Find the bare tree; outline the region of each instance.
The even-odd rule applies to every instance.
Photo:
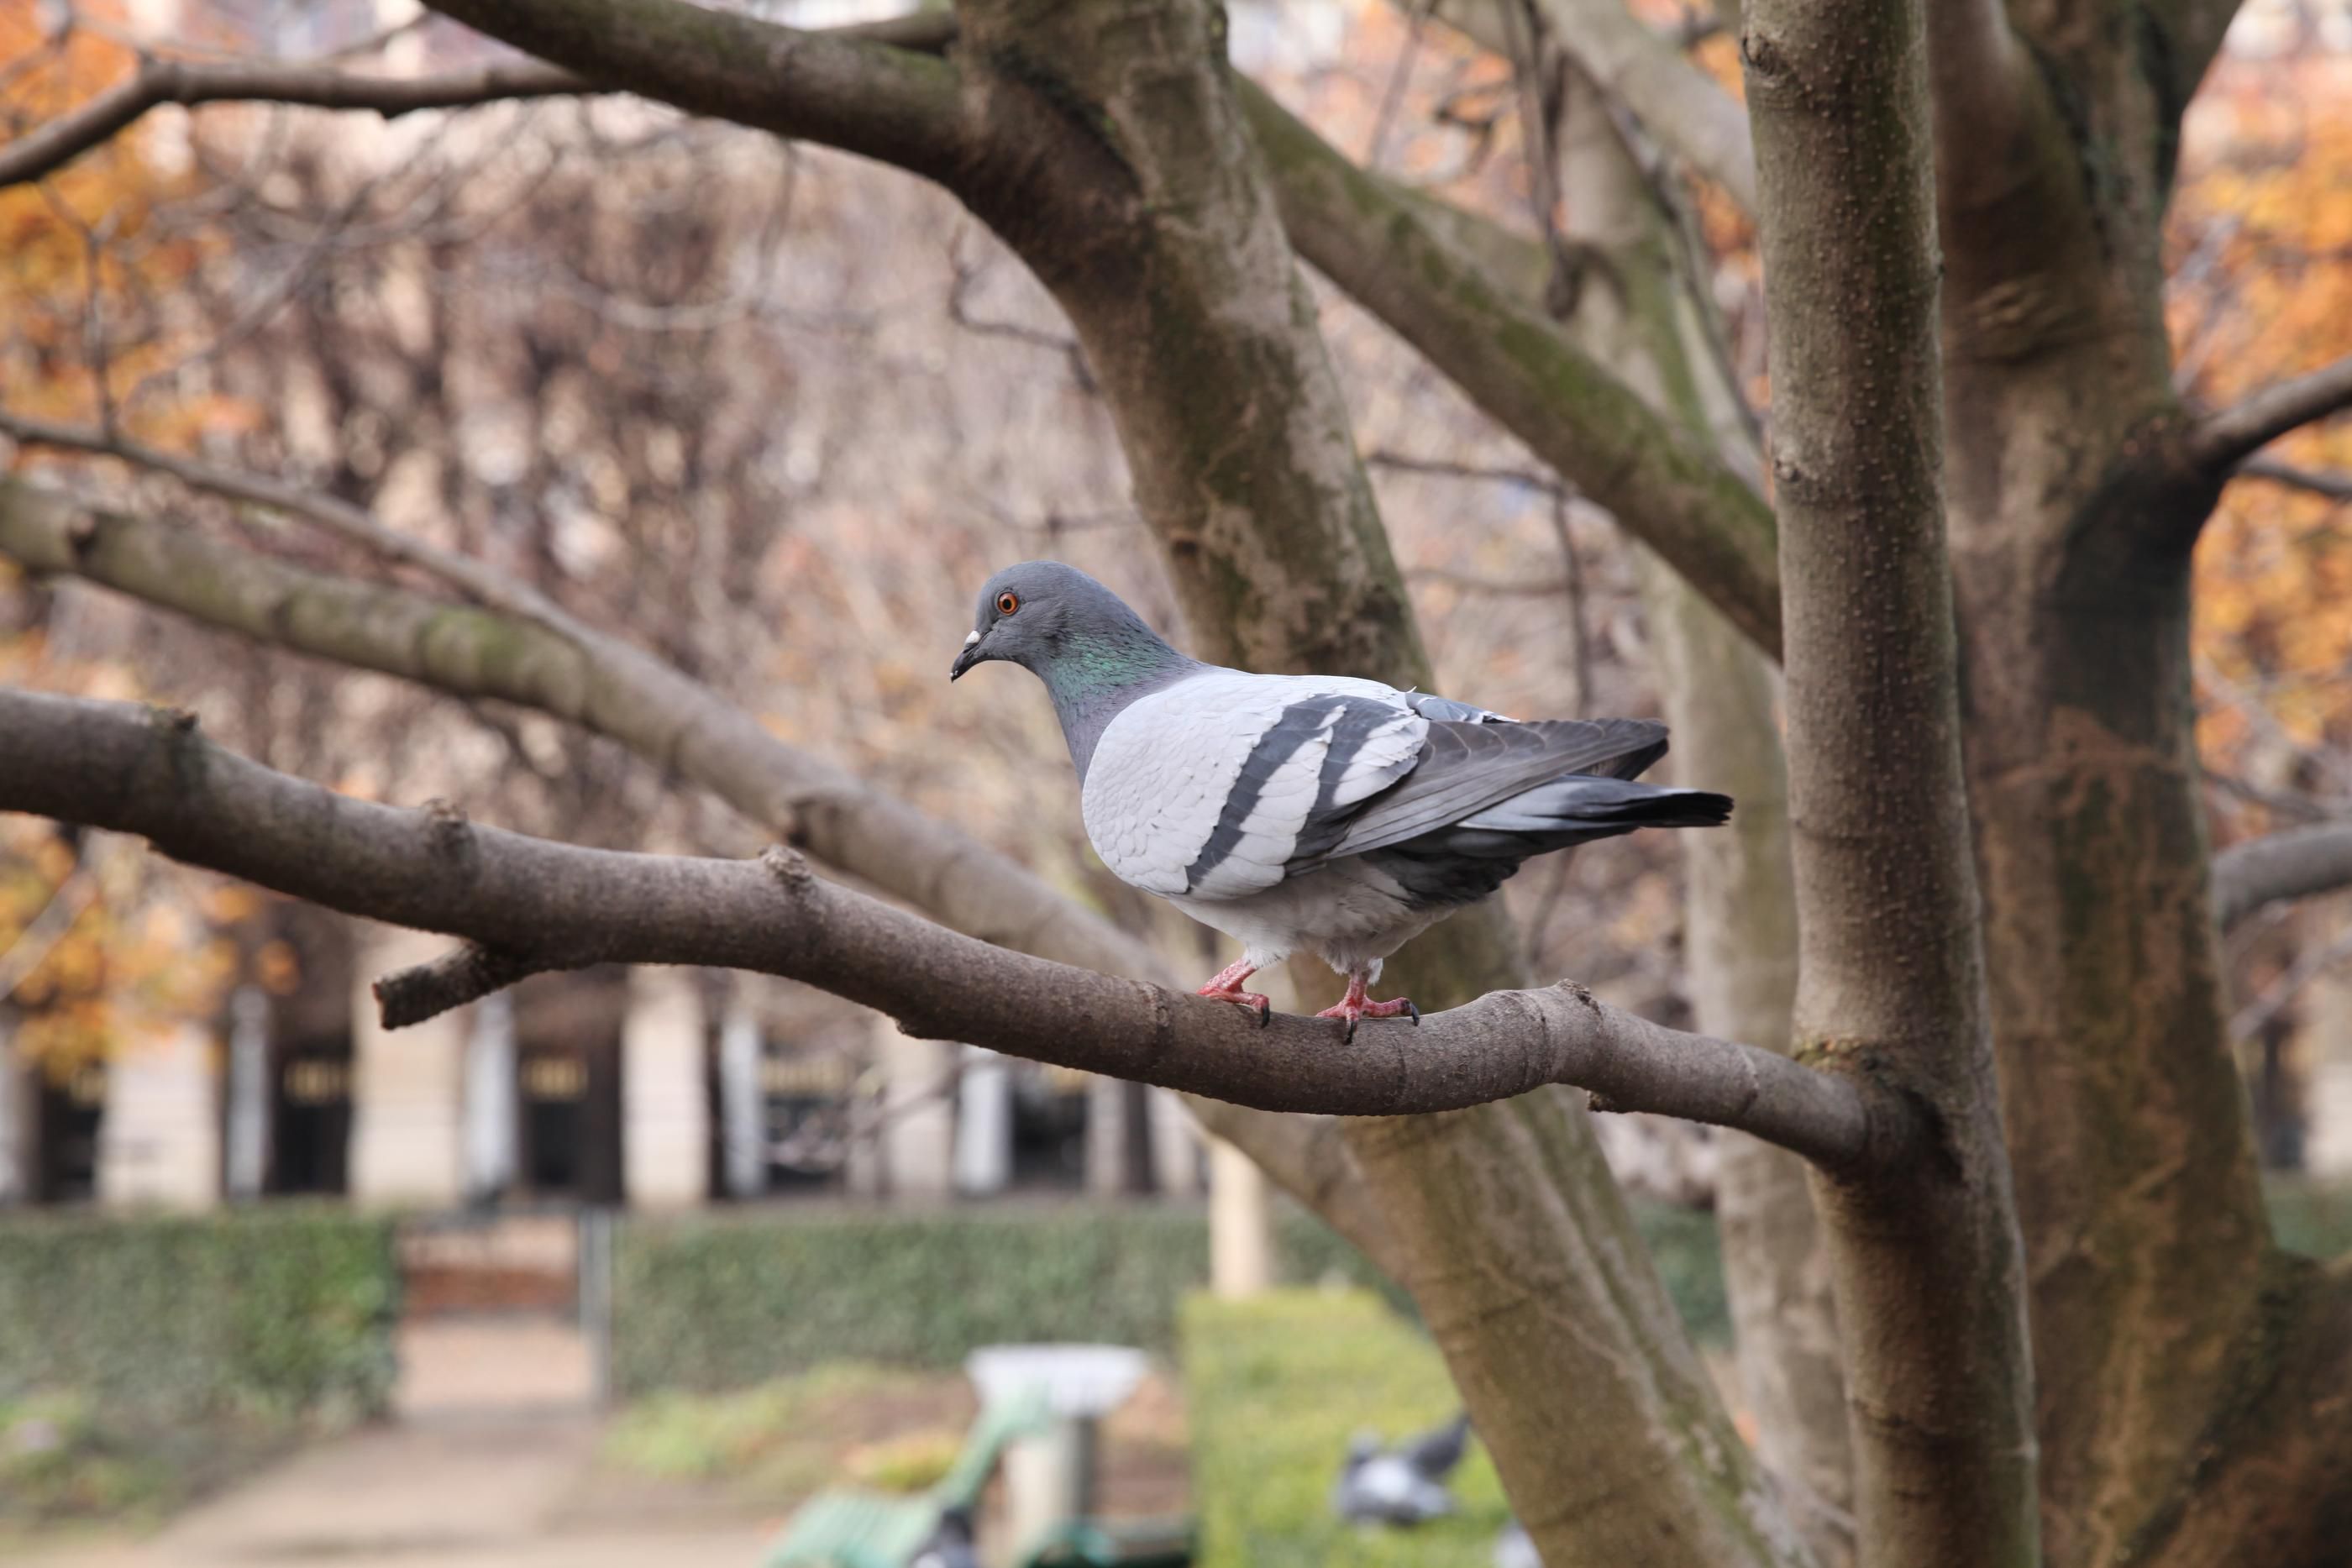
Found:
[[[566,716],[703,782],[781,837],[996,948],[823,881],[792,851],[751,863],[611,854],[352,802],[226,755],[174,718],[28,695],[1,697],[0,804],[147,833],[170,852],[341,907],[467,937],[447,961],[384,982],[388,1013],[417,1018],[545,967],[614,958],[730,964],[811,978],[933,1030],[1252,1106],[1213,1113],[1284,1182],[1362,1242],[1414,1295],[1548,1561],[1796,1564],[1844,1548],[1788,1501],[1730,1429],[1598,1157],[1582,1090],[1754,1133],[1809,1161],[1817,1232],[1779,1182],[1769,1244],[1827,1257],[1848,1419],[1841,1448],[1801,1400],[1775,1406],[1767,1453],[1838,1515],[1865,1564],[2332,1563],[2352,1533],[2352,1281],[2272,1245],[2229,1050],[2189,703],[2188,554],[2222,486],[2269,439],[2352,403],[2340,363],[2210,413],[2180,405],[2162,324],[2160,225],[2181,118],[2232,11],[2191,0],[2128,10],[1753,0],[1742,22],[1745,112],[1606,0],[1448,6],[1448,17],[1509,49],[1543,169],[1580,183],[1656,168],[1653,135],[1761,225],[1772,333],[1769,503],[1696,269],[1653,267],[1574,287],[1579,244],[1679,245],[1674,183],[1654,182],[1660,227],[1563,236],[1542,189],[1537,286],[1521,240],[1353,164],[1225,64],[1223,14],[1201,0],[975,1],[876,32],[812,34],[669,0],[448,0],[439,9],[532,55],[509,91],[623,90],[887,162],[947,188],[1020,256],[1068,319],[1200,652],[1265,669],[1335,668],[1415,685],[1430,672],[1296,257],[1308,259],[1661,559],[1761,654],[1784,659],[1796,953],[1793,1040],[1738,1044],[1664,1030],[1566,988],[1520,989],[1519,948],[1490,912],[1455,919],[1400,958],[1417,996],[1460,1004],[1409,1040],[1349,1051],[1301,1021],[1251,1037],[1230,1010],[1004,950],[1154,977],[1157,961],[1013,864],[777,741],[696,681],[453,552],[372,538],[478,604],[360,586],[17,482],[0,487],[0,551],[273,643]],[[0,170],[34,179],[158,103],[226,95],[410,111],[430,93],[321,68],[215,81],[160,70],[14,144]],[[2242,853],[2222,882],[2229,914],[2341,883],[2332,827],[2290,852]],[[1609,110],[1616,151],[1551,145],[1565,68]],[[1769,677],[1751,663],[1729,716],[1769,795]],[[493,77],[446,81],[443,102],[478,102]],[[1769,996],[1717,1015],[1777,1029]],[[1741,845],[1769,875],[1780,840]]]

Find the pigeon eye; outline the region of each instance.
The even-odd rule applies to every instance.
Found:
[[[1014,593],[1007,591],[1000,594],[995,601],[996,607],[1001,614],[1009,616],[1017,612],[1021,601]]]

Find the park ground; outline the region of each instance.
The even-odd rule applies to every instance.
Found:
[[[0,1542],[11,1568],[189,1568],[265,1563],[280,1568],[627,1568],[671,1561],[750,1568],[801,1497],[820,1485],[921,1465],[969,1423],[973,1397],[961,1375],[837,1367],[731,1401],[672,1401],[618,1416],[595,1409],[585,1340],[562,1319],[536,1315],[430,1318],[404,1325],[394,1417],[303,1445],[240,1481],[148,1529],[76,1528]],[[1110,1425],[1106,1485],[1113,1507],[1134,1512],[1181,1511],[1186,1501],[1182,1410],[1168,1380],[1155,1376]]]

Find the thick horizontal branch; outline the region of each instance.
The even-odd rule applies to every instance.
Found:
[[[969,152],[957,70],[932,52],[938,41],[927,24],[905,33],[900,23],[856,31],[806,31],[676,0],[435,0],[432,8],[561,68],[688,110],[856,152],[954,185]],[[902,35],[919,47],[898,47]]]
[[[1663,557],[1748,636],[1776,656],[1780,646],[1780,595],[1773,511],[1706,440],[1662,415],[1568,338],[1557,324],[1515,297],[1432,229],[1419,203],[1356,166],[1257,87],[1243,79],[1235,87],[1272,170],[1286,226],[1298,253],[1417,349],[1490,415]]]
[[[2225,932],[2268,905],[2352,888],[2352,821],[2337,821],[2284,830],[2237,844],[2215,856],[2212,871],[2216,920]]]
[[[205,62],[143,57],[132,75],[71,112],[57,117],[0,148],[0,189],[44,177],[124,130],[153,108],[168,104],[189,106],[228,101],[266,101],[337,110],[371,110],[389,118],[419,110],[602,90],[558,68],[535,61],[498,61],[446,72],[407,78],[363,75],[330,66],[304,62],[246,61]]]
[[[825,759],[788,746],[714,691],[629,645],[566,618],[451,605],[404,590],[319,574],[216,539],[190,526],[88,508],[38,486],[0,479],[0,553],[38,572],[73,574],[216,628],[345,664],[395,675],[458,699],[494,697],[580,725],[712,791],[752,822],[971,936],[1089,969],[1162,981],[1172,978],[1158,954],[992,848],[880,791]],[[1386,1241],[1360,1186],[1330,1179],[1346,1159],[1329,1125],[1194,1101],[1192,1109],[1215,1134],[1244,1147],[1274,1177],[1377,1259]],[[495,604],[538,597],[470,557],[437,558],[423,563]],[[275,505],[279,481],[207,468],[190,482]],[[335,530],[369,543],[390,531],[362,513],[365,531]]]
[[[802,980],[892,1015],[912,1035],[966,1040],[1012,1054],[1274,1111],[1385,1115],[1460,1109],[1560,1082],[1588,1088],[1612,1104],[1740,1127],[1841,1171],[1890,1156],[1909,1129],[1896,1101],[1867,1099],[1857,1082],[1813,1071],[1769,1051],[1664,1029],[1606,1006],[1575,985],[1490,995],[1469,1006],[1343,1039],[1336,1022],[1283,1016],[1263,1028],[1244,1009],[992,947],[817,877],[797,853],[779,849],[749,862],[623,853],[570,846],[470,823],[446,810],[407,810],[352,799],[262,767],[211,744],[184,713],[0,689],[0,807],[143,835],[165,854],[344,913],[460,937],[487,952],[384,988],[408,1017],[472,998],[529,969],[619,962],[732,967]]]
[[[2352,357],[2347,357],[2317,371],[2273,384],[2233,405],[2204,416],[2188,436],[2189,455],[2197,465],[2210,475],[2220,476],[2274,439],[2302,426],[2352,407]]]

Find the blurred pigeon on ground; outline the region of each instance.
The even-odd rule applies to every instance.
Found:
[[[933,1532],[918,1549],[908,1563],[908,1568],[980,1568],[971,1511],[962,1506],[951,1506],[944,1510]]]
[[[1464,1456],[1470,1429],[1466,1413],[1443,1427],[1407,1440],[1393,1450],[1383,1450],[1376,1436],[1360,1433],[1352,1441],[1330,1499],[1334,1512],[1348,1522],[1413,1526],[1452,1512],[1456,1505],[1444,1481]]]
[[[1541,1560],[1523,1525],[1514,1519],[1497,1538],[1492,1552],[1493,1568],[1544,1568]]]
[[[1733,808],[1725,795],[1631,782],[1667,750],[1664,727],[1643,719],[1520,722],[1458,702],[1351,677],[1259,675],[1202,664],[1174,650],[1109,590],[1068,566],[1041,560],[1010,567],[989,580],[950,677],[999,659],[1027,667],[1046,685],[1079,775],[1084,821],[1094,847],[1112,873],[1243,943],[1244,956],[1202,987],[1200,994],[1270,1012],[1266,998],[1240,988],[1249,976],[1297,952],[1312,952],[1348,978],[1346,998],[1318,1016],[1344,1019],[1350,1039],[1360,1019],[1420,1015],[1409,999],[1369,999],[1386,956],[1453,910],[1486,897],[1532,856],[1643,828],[1717,826]]]

